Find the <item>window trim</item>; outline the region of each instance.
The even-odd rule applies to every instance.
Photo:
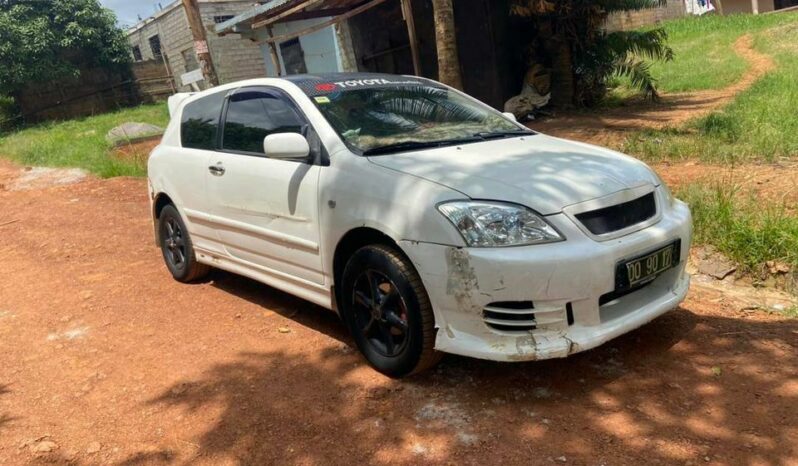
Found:
[[[229,92],[225,97],[220,114],[220,129],[217,134],[216,145],[216,152],[260,158],[272,160],[281,160],[298,163],[313,165],[329,166],[329,157],[324,145],[310,121],[292,96],[280,88],[270,86],[258,85],[237,88]],[[321,151],[314,151],[312,147],[310,157],[306,160],[274,159],[262,153],[245,151],[241,151],[230,149],[224,149],[223,143],[224,127],[226,124],[228,111],[231,97],[240,92],[250,92],[253,91],[258,91],[275,96],[275,97],[284,101],[297,115],[303,127],[302,135],[307,138],[309,131],[313,131],[319,140]]]

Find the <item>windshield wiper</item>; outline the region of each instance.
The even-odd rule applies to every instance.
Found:
[[[475,137],[479,137],[483,139],[490,139],[499,138],[514,137],[538,134],[534,132],[526,130],[516,130],[512,131],[480,132],[474,134]]]
[[[475,137],[453,139],[430,141],[408,141],[372,148],[363,152],[363,155],[373,155],[384,154],[401,151],[408,150],[432,148],[462,143],[477,142],[485,139],[479,136],[473,136]]]

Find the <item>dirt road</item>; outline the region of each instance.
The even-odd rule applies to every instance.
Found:
[[[499,364],[448,356],[437,370],[412,379],[394,382],[366,367],[335,315],[268,287],[219,271],[202,284],[180,285],[170,279],[152,242],[144,180],[137,179],[87,180],[73,185],[23,191],[0,191],[0,400],[0,464],[286,464],[570,464],[574,465],[665,464],[798,464],[798,321],[741,309],[695,291],[682,307],[596,350],[564,360],[519,364]],[[9,185],[19,169],[0,162],[0,184]]]

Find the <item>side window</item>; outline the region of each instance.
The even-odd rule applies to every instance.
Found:
[[[224,126],[222,143],[223,149],[229,150],[263,154],[263,142],[265,137],[270,134],[292,132],[301,134],[304,123],[294,109],[288,102],[277,96],[263,91],[243,91],[230,97]]]
[[[227,92],[219,92],[186,104],[182,113],[181,128],[181,142],[183,147],[210,150],[215,151],[220,113]]]

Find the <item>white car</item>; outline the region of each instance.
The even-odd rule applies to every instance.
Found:
[[[224,85],[197,94],[178,94],[168,101],[172,118],[162,141],[149,158],[149,183],[156,237],[170,273],[182,283],[198,279],[213,267],[244,275],[338,312],[367,360],[378,371],[397,378],[431,367],[443,352],[501,361],[525,361],[567,356],[593,347],[640,326],[680,304],[691,281],[684,268],[691,240],[691,216],[687,205],[675,199],[657,175],[642,162],[610,150],[538,134],[467,95],[436,82],[418,77],[371,74],[329,74],[257,79]]]

